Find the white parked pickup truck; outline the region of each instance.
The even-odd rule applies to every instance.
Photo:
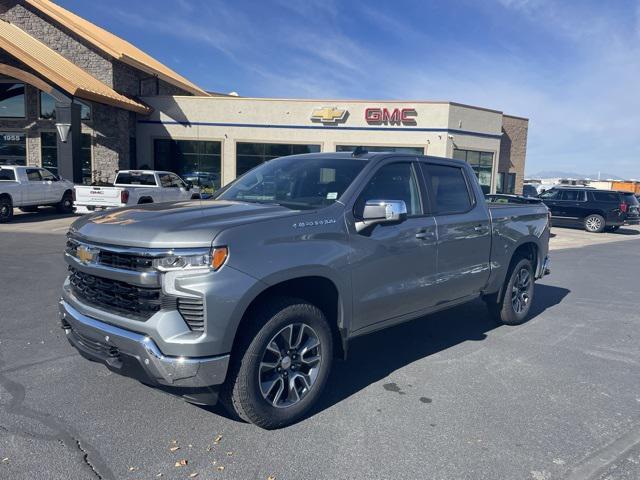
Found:
[[[75,200],[74,205],[78,213],[115,208],[146,203],[157,203],[193,199],[200,198],[200,191],[189,183],[185,182],[175,173],[163,171],[137,170],[122,170],[117,173],[113,186],[75,186]]]
[[[18,208],[26,212],[36,212],[39,206],[54,206],[62,213],[71,213],[73,209],[73,182],[61,179],[46,169],[35,167],[22,166],[0,165],[0,223],[9,222],[13,216],[13,209]]]

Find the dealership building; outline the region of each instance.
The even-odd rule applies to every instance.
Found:
[[[122,39],[47,0],[0,0],[0,164],[40,165],[78,183],[110,182],[118,169],[141,168],[168,170],[184,175],[204,171],[217,188],[229,182],[252,167],[276,157],[300,153],[349,151],[360,145],[367,150],[392,151],[458,158],[470,162],[486,192],[521,192],[525,164],[528,120],[493,110],[446,101],[332,100],[250,98],[207,92]]]

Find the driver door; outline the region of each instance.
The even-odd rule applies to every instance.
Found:
[[[42,190],[43,192],[43,199],[44,203],[50,204],[60,202],[62,198],[64,192],[63,188],[60,184],[57,179],[52,173],[45,169],[40,169],[40,174],[42,178],[43,184]]]
[[[401,222],[374,225],[360,232],[353,228],[350,233],[353,250],[352,265],[353,318],[352,330],[362,330],[381,322],[396,319],[401,322],[405,316],[432,306],[432,291],[436,275],[437,245],[435,220],[426,210],[423,200],[426,196],[416,162],[392,161],[379,167],[358,196],[353,209],[354,221],[360,219],[367,200],[403,200],[407,207],[407,219]]]
[[[24,199],[26,204],[31,205],[41,205],[45,203],[43,189],[44,184],[38,168],[27,168],[25,171],[27,181],[24,187],[25,195]]]

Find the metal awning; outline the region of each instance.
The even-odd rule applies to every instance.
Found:
[[[143,114],[149,114],[152,109],[146,105],[120,94],[41,42],[14,25],[0,19],[0,47],[16,59],[23,63],[70,95],[80,98],[121,108]]]

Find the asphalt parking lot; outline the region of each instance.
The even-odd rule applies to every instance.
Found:
[[[519,327],[498,326],[490,320],[482,303],[475,302],[362,338],[353,343],[348,361],[337,363],[320,406],[302,423],[277,431],[264,431],[228,418],[221,409],[203,409],[109,372],[105,367],[84,360],[70,347],[58,325],[56,302],[66,269],[61,254],[71,217],[16,215],[14,223],[0,226],[0,421],[0,479],[150,479],[154,478],[241,479],[385,479],[586,479],[631,480],[640,478],[640,317],[637,304],[640,264],[640,228],[626,228],[617,233],[591,234],[577,230],[553,228],[552,275],[537,283],[533,318]],[[175,463],[186,459],[187,465],[176,468]]]

